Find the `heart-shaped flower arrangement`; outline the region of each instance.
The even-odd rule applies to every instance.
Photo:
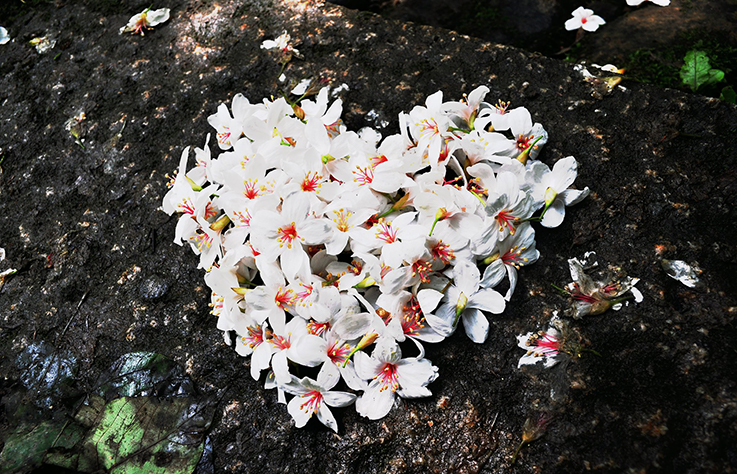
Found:
[[[283,98],[252,105],[242,94],[234,97],[230,112],[224,104],[207,120],[215,128],[221,153],[214,158],[207,146],[195,149],[196,166],[187,171],[190,149],[184,149],[176,177],[162,204],[166,213],[180,213],[174,242],[188,242],[206,271],[205,281],[212,290],[212,311],[229,345],[236,334],[235,350],[250,361],[251,374],[257,381],[266,370],[266,388],[275,388],[299,428],[313,415],[337,432],[337,424],[329,408],[355,404],[357,412],[371,419],[383,418],[393,406],[395,397],[414,398],[432,395],[427,386],[437,378],[438,370],[425,356],[424,343],[437,343],[454,333],[460,323],[473,342],[484,343],[489,329],[486,313],[501,314],[515,289],[518,269],[537,260],[532,222],[553,228],[563,221],[566,206],[579,202],[589,191],[569,189],[578,174],[574,157],[561,158],[552,169],[535,158],[548,135],[524,107],[509,109],[509,103],[484,103],[488,88],[481,85],[461,101],[443,102],[441,91],[428,97],[425,104],[399,116],[400,133],[383,138],[369,127],[354,133],[341,124],[341,100],[329,104],[328,89],[322,89],[315,99],[290,103]],[[314,377],[297,378],[292,372],[296,366],[307,367]],[[493,289],[505,281],[506,295]]]

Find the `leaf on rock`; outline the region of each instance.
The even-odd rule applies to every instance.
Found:
[[[135,352],[122,355],[101,378],[99,393],[108,399],[120,397],[146,396],[167,397],[192,395],[194,391],[193,383],[182,368],[169,358],[161,354],[150,352]]]
[[[206,410],[208,403],[199,403],[191,397],[181,397],[169,399],[160,399],[153,397],[123,397],[108,402],[96,418],[96,426],[90,429],[80,448],[72,451],[52,453],[46,459],[47,463],[84,472],[94,472],[100,470],[115,474],[156,473],[167,474],[192,473],[200,460],[204,449],[205,432],[209,427],[211,419],[210,410]],[[85,422],[95,418],[96,407],[92,407],[81,415]]]
[[[0,472],[7,473],[26,472],[30,469],[39,466],[42,462],[48,450],[54,448],[71,448],[84,437],[84,429],[72,423],[61,420],[44,421],[36,426],[25,426],[18,429],[6,439],[4,448],[0,454]]]
[[[680,71],[681,78],[684,84],[689,86],[694,91],[704,85],[709,85],[717,83],[723,80],[724,76],[724,72],[720,70],[711,68],[708,57],[704,51],[689,51],[684,58],[684,64]]]
[[[58,404],[61,400],[76,395],[73,387],[76,368],[76,360],[71,356],[59,353],[52,345],[42,342],[30,344],[18,357],[17,365],[21,368],[20,381],[33,395],[37,405],[46,408],[50,408]]]

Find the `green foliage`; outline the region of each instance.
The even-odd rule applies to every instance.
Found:
[[[74,371],[74,361],[57,353],[51,346],[42,343],[29,346],[17,359],[27,368],[20,375],[21,383],[39,398],[35,404],[44,411],[34,410],[33,404],[19,403],[9,422],[19,427],[6,438],[0,457],[0,474],[20,474],[41,466],[55,466],[79,472],[106,472],[118,474],[181,474],[194,472],[205,447],[205,434],[211,423],[213,404],[210,399],[196,395],[194,385],[181,367],[163,355],[149,352],[136,352],[123,355],[102,376],[95,391],[86,395],[85,403],[72,410],[66,410],[60,400],[70,399],[69,381]],[[53,407],[53,419],[48,419],[49,409]]]
[[[672,51],[660,51],[656,53],[652,50],[642,49],[631,54],[628,62],[625,67],[628,77],[633,78],[641,82],[654,84],[665,87],[679,87],[680,83],[680,79],[676,67],[672,66],[674,60]]]
[[[715,84],[723,80],[725,73],[718,69],[711,68],[708,56],[704,51],[689,51],[684,58],[684,64],[680,71],[680,76],[684,85],[688,85],[694,93],[700,86]]]
[[[24,472],[31,468],[37,467],[41,465],[47,452],[51,449],[70,448],[82,439],[84,430],[76,425],[59,420],[49,420],[34,426],[23,426],[17,429],[6,439],[3,451],[0,455],[0,472],[7,473]]]
[[[77,420],[80,425],[91,425],[84,440],[73,449],[57,450],[48,454],[45,463],[83,472],[96,472],[101,471],[117,474],[135,474],[139,473],[162,474],[184,474],[193,472],[204,450],[204,439],[200,435],[209,425],[209,419],[197,415],[196,405],[190,397],[159,400],[152,397],[127,397],[115,399],[105,404],[100,397],[92,396],[92,402],[77,414]]]
[[[627,71],[627,77],[642,82],[655,84],[663,87],[682,88],[689,84],[684,84],[680,74],[684,56],[690,51],[701,51],[708,56],[710,67],[724,72],[727,85],[734,88],[733,75],[729,72],[737,70],[737,50],[734,39],[728,33],[714,32],[709,32],[699,29],[693,29],[681,33],[668,47],[654,50],[648,49],[641,49],[630,55],[624,66]],[[707,95],[720,96],[720,88],[711,84],[701,86],[698,92]]]
[[[732,86],[727,86],[722,89],[720,96],[720,100],[733,104],[737,104],[737,94]]]

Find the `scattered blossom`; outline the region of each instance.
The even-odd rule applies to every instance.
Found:
[[[161,209],[179,215],[174,242],[187,243],[200,258],[218,327],[238,354],[249,359],[251,376],[274,389],[300,428],[313,416],[336,432],[338,425],[329,408],[354,404],[358,413],[373,420],[387,415],[398,397],[411,398],[431,396],[429,385],[438,377],[438,368],[425,358],[425,344],[440,343],[462,324],[467,335],[478,344],[486,340],[490,327],[489,318],[503,312],[515,289],[520,269],[538,260],[533,222],[560,224],[565,206],[575,204],[588,193],[570,188],[576,177],[576,161],[570,156],[550,167],[537,159],[548,135],[524,107],[511,108],[507,102],[487,103],[488,87],[480,86],[459,101],[445,101],[439,91],[401,117],[399,133],[384,137],[375,130],[348,131],[341,119],[342,101],[306,82],[301,87],[313,98],[292,103],[283,97],[252,104],[241,93],[234,96],[231,106],[223,104],[207,120],[216,133],[212,151],[208,135],[203,148],[194,148],[194,166],[187,146]],[[286,32],[275,40],[265,40],[261,48],[278,50],[286,62],[297,52]],[[317,379],[294,375],[306,366]],[[508,279],[506,296],[494,289]],[[305,93],[298,87],[292,97]]]
[[[583,8],[582,6],[572,12],[573,17],[565,22],[565,26],[566,30],[575,30],[582,28],[586,31],[592,32],[597,30],[602,25],[606,23],[603,18],[594,14],[593,10]]]
[[[273,49],[278,51],[282,57],[282,62],[287,63],[293,56],[300,57],[298,49],[294,48],[291,42],[291,37],[285,30],[281,35],[274,40],[264,40],[261,45],[261,49],[271,50]]]
[[[5,44],[9,42],[10,38],[8,32],[6,28],[0,26],[0,44]]]
[[[151,30],[153,27],[168,21],[170,17],[170,9],[164,8],[153,10],[148,8],[142,12],[131,17],[126,25],[120,29],[120,34],[131,32],[131,34],[135,34],[140,33],[143,37],[145,34],[145,30]]]
[[[655,4],[659,6],[664,7],[670,5],[670,0],[649,0],[650,1]],[[647,0],[627,0],[627,5],[632,6],[638,6],[644,2],[645,1],[649,1]]]
[[[574,281],[566,285],[565,289],[574,302],[567,312],[573,317],[577,319],[587,315],[596,315],[601,314],[609,309],[620,309],[624,301],[633,300],[637,303],[641,302],[643,297],[640,291],[634,287],[639,282],[639,278],[634,278],[626,275],[617,267],[609,267],[600,278],[594,279],[585,272],[598,264],[587,265],[576,257],[568,260],[571,276]]]

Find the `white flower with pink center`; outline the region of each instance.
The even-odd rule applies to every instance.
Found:
[[[659,6],[664,7],[670,5],[670,0],[649,0],[651,2]],[[638,6],[644,2],[648,0],[627,0],[627,5],[632,6]]]
[[[603,18],[594,14],[593,10],[583,8],[582,6],[572,12],[573,17],[565,22],[565,26],[566,30],[576,30],[580,28],[586,31],[592,32],[597,30],[602,25],[606,23]]]
[[[146,30],[151,30],[153,27],[165,22],[170,18],[170,9],[164,8],[153,10],[148,8],[142,12],[131,17],[126,25],[120,29],[119,34],[130,32],[133,34],[140,34],[144,36]]]
[[[396,395],[405,398],[416,398],[432,395],[427,386],[437,378],[438,370],[429,360],[425,359],[412,358],[402,359],[402,353],[397,343],[390,339],[379,339],[370,357],[362,351],[356,353],[354,357],[357,375],[362,378],[370,381],[366,391],[356,401],[356,409],[358,413],[370,419],[379,419],[385,416],[393,406]]]
[[[294,396],[287,406],[288,411],[295,421],[295,425],[299,428],[305,426],[311,417],[316,414],[319,421],[334,431],[338,432],[337,422],[328,407],[345,407],[356,401],[356,395],[341,391],[331,391],[340,380],[336,375],[321,372],[315,380],[305,377],[301,379],[292,376],[290,382],[280,385],[282,389]]]
[[[536,333],[529,332],[526,334],[517,336],[518,346],[527,351],[525,355],[521,357],[518,363],[518,368],[524,365],[534,365],[541,361],[546,368],[552,367],[560,361],[556,357],[562,352],[561,347],[560,332],[552,326],[546,331],[540,331]]]

